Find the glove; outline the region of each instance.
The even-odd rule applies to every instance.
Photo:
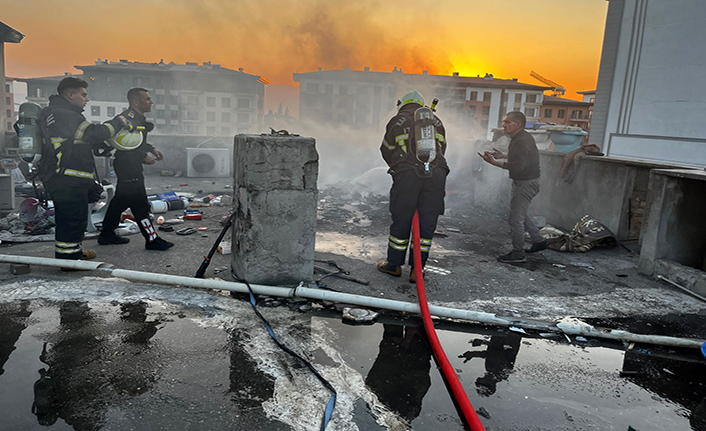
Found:
[[[93,152],[95,156],[100,157],[110,157],[112,153],[113,149],[113,147],[109,145],[105,142],[102,142],[98,144],[94,144],[93,148]]]
[[[150,132],[154,129],[154,124],[150,122],[146,122],[144,123],[145,131],[149,133]]]
[[[94,182],[89,188],[88,191],[88,202],[90,203],[94,203],[99,201],[104,190],[102,186],[102,185],[95,181]]]

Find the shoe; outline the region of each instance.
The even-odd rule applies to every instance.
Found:
[[[129,238],[125,238],[115,234],[109,235],[104,235],[100,234],[97,239],[98,244],[102,245],[115,244],[125,244],[130,242]]]
[[[542,241],[537,243],[533,243],[531,247],[526,249],[525,250],[526,253],[533,253],[547,249],[547,242],[548,241],[544,240]]]
[[[506,263],[526,263],[527,261],[524,251],[513,250],[509,253],[505,255],[499,256],[497,258],[498,261]]]
[[[402,272],[401,266],[396,266],[391,264],[386,261],[382,261],[377,264],[377,269],[381,272],[397,277],[401,276]]]
[[[416,283],[417,281],[417,277],[415,269],[412,266],[409,277],[409,282],[412,283]],[[424,277],[425,273],[424,270],[422,273],[422,277]]]
[[[145,248],[148,250],[155,250],[164,251],[168,249],[174,245],[174,243],[167,241],[166,241],[159,237],[156,238],[156,239],[150,242],[145,244]]]

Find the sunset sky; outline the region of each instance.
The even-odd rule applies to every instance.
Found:
[[[566,97],[580,99],[576,91],[595,90],[608,2],[604,0],[384,0],[341,1],[337,0],[140,0],[109,1],[105,0],[0,0],[1,21],[26,36],[20,44],[5,44],[6,75],[12,77],[37,77],[80,72],[72,66],[93,64],[98,58],[147,62],[211,62],[264,77],[274,84],[296,85],[291,74],[349,67],[360,71],[367,66],[370,70],[388,72],[397,67],[408,73],[450,74],[457,71],[463,76],[491,74],[498,78],[518,78],[520,82],[542,85],[528,74],[533,70],[567,88]]]

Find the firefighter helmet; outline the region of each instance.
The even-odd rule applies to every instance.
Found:
[[[133,150],[140,146],[143,140],[143,136],[141,131],[137,131],[131,132],[125,128],[120,131],[113,137],[107,141],[111,146],[120,151],[126,151]]]
[[[406,105],[411,103],[415,103],[421,106],[424,106],[424,99],[422,95],[418,91],[414,90],[406,93],[397,101],[398,110]]]

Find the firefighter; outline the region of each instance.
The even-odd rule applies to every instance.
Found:
[[[116,134],[128,122],[124,117],[118,116],[103,124],[93,124],[85,119],[82,113],[89,100],[87,96],[87,81],[74,77],[66,77],[60,82],[57,89],[58,94],[50,96],[49,106],[43,111],[40,122],[45,138],[45,143],[39,171],[40,178],[53,201],[55,210],[55,258],[60,259],[90,259],[96,256],[94,250],[82,250],[82,241],[87,224],[89,202],[97,202],[103,189],[95,180],[93,151],[101,146],[103,142]]]
[[[142,164],[153,164],[157,161],[163,160],[163,154],[146,141],[147,133],[153,129],[154,125],[146,120],[145,113],[150,112],[153,102],[147,89],[141,88],[132,88],[127,95],[129,108],[121,114],[127,118],[132,126],[146,128],[142,132],[143,139],[137,148],[121,148],[119,143],[113,142],[118,150],[115,155],[114,166],[117,177],[116,193],[110,203],[104,219],[101,233],[97,239],[100,245],[129,243],[129,239],[116,235],[114,231],[119,225],[122,212],[130,208],[134,217],[145,240],[145,249],[164,251],[175,245],[158,236],[149,216],[150,207],[145,188]]]
[[[445,184],[449,168],[444,156],[446,149],[445,129],[441,121],[429,108],[425,107],[422,95],[416,91],[409,91],[398,102],[398,113],[389,121],[380,149],[393,180],[390,195],[390,209],[392,221],[389,231],[387,260],[377,263],[378,270],[393,276],[401,276],[408,247],[410,251],[408,261],[411,268],[409,279],[412,283],[416,282],[416,275],[414,269],[413,249],[410,245],[410,232],[415,211],[419,212],[422,269],[426,263],[439,216],[444,213]]]

